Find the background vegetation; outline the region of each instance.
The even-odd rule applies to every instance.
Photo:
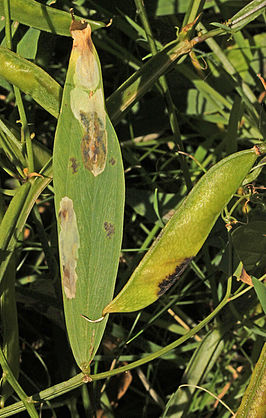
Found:
[[[265,317],[257,296],[249,285],[237,280],[240,276],[261,278],[265,274],[266,224],[263,163],[252,173],[215,226],[203,248],[175,286],[158,301],[142,312],[110,316],[101,346],[91,366],[91,374],[95,375],[144,358],[182,337],[210,314],[224,297],[229,277],[234,273],[231,301],[197,333],[160,357],[122,374],[103,380],[98,378],[88,385],[81,385],[82,379],[72,357],[64,326],[58,265],[57,237],[50,164],[61,90],[58,85],[51,83],[51,92],[33,91],[35,69],[31,74],[28,90],[19,85],[22,78],[12,79],[16,66],[5,68],[2,58],[0,73],[0,140],[0,185],[1,189],[0,214],[2,219],[8,207],[10,211],[1,226],[1,320],[3,347],[16,376],[20,367],[19,383],[27,395],[46,390],[45,400],[39,406],[43,417],[91,416],[106,417],[227,417],[236,412],[262,348],[265,335]],[[265,68],[265,1],[252,1],[253,13],[246,11],[234,27],[228,20],[249,2],[226,0],[216,1],[146,0],[144,10],[141,1],[101,0],[96,2],[88,0],[46,2],[52,7],[66,11],[72,6],[80,17],[113,23],[94,32],[93,39],[101,61],[107,107],[121,145],[126,179],[126,199],[123,244],[117,281],[116,292],[120,290],[176,206],[206,169],[230,153],[253,146],[265,137],[264,86],[260,78]],[[35,19],[18,0],[13,10],[11,0],[12,48],[20,55],[43,69],[63,87],[72,41],[61,20],[50,30],[41,27],[43,18]],[[118,88],[166,44],[176,39],[177,29],[194,20],[202,12],[193,36],[212,31],[210,37],[193,48],[194,56],[183,55],[170,66],[162,66],[160,58],[144,73],[150,87],[130,85],[123,96]],[[4,383],[2,405],[7,397],[1,417],[18,412],[21,404],[12,405],[25,395],[19,391],[8,398],[11,389]],[[30,178],[29,137],[32,141],[36,172],[43,171],[45,178]],[[231,412],[206,392],[185,387],[176,391],[181,383],[200,385],[226,402]],[[2,46],[8,46],[10,41],[6,35],[6,18],[0,21],[0,40]],[[20,183],[22,196],[18,203],[8,204]],[[19,348],[16,342],[16,317],[19,325]],[[0,14],[5,15],[4,5],[9,3],[1,0]],[[23,88],[21,105],[19,90],[11,84]],[[233,226],[228,233],[225,224]]]

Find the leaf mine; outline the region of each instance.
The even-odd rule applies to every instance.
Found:
[[[70,103],[71,109],[75,117],[79,121],[82,130],[81,151],[84,167],[90,171],[95,177],[104,171],[106,165],[107,149],[106,116],[102,87],[100,81],[100,74],[96,56],[91,38],[91,30],[89,25],[81,25],[73,21],[71,28],[72,36],[74,40],[73,47],[73,54],[74,72],[73,79],[74,87],[70,93]]]
[[[77,224],[76,215],[74,211],[73,205],[73,201],[67,197],[63,197],[60,202],[60,206],[58,218],[60,223],[59,246],[60,260],[61,258],[63,288],[66,296],[69,299],[75,298],[76,292],[76,287],[77,277],[76,270],[78,255],[78,250],[80,246],[79,234]]]

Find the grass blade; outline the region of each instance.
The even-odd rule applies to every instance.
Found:
[[[54,34],[66,36],[70,36],[69,29],[71,21],[71,17],[70,13],[50,7],[33,0],[10,0],[11,19],[19,22],[25,25],[42,30],[54,33]],[[105,23],[84,19],[92,26],[92,31],[105,26]],[[0,15],[4,15],[4,6],[2,0],[0,3]],[[79,20],[84,20],[81,18],[76,18]]]

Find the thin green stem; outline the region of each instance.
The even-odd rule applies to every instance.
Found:
[[[16,87],[14,85],[14,89],[16,100],[17,105],[20,117],[21,129],[21,140],[22,144],[26,143],[27,157],[27,162],[28,168],[30,173],[34,172],[34,159],[32,145],[28,123],[26,114],[21,94],[20,90]]]
[[[11,17],[10,10],[10,5],[9,0],[4,0],[4,6],[5,24],[5,28],[6,44],[9,49],[12,49],[12,37],[11,26],[11,22],[10,15]]]
[[[166,354],[171,350],[177,347],[192,337],[197,333],[216,316],[219,311],[227,304],[230,296],[232,283],[232,276],[228,280],[226,293],[225,296],[218,306],[199,324],[189,331],[186,334],[175,341],[152,354],[148,355],[144,358],[136,361],[120,368],[105,372],[94,375],[91,376],[92,380],[99,380],[107,377],[113,375],[130,370],[136,367],[138,367]]]
[[[26,143],[27,155],[27,162],[28,168],[30,173],[34,171],[34,160],[29,128],[28,126],[26,114],[22,98],[21,93],[18,87],[14,86],[14,91],[19,114],[20,115],[21,129],[21,142],[22,144]],[[5,24],[6,46],[12,51],[12,42],[11,21],[10,4],[10,0],[4,0]]]
[[[152,55],[154,55],[158,52],[156,46],[156,42],[155,44],[154,38],[149,22],[143,0],[135,0],[135,2],[136,8],[139,14],[143,27],[145,31]]]
[[[0,247],[3,253],[5,250],[5,257],[0,265],[0,294],[2,290],[2,281],[5,270],[6,271],[12,255],[17,245],[17,236],[21,231],[33,206],[40,194],[49,183],[51,181],[52,167],[51,160],[49,160],[42,171],[44,177],[32,179],[28,181],[19,187],[15,195],[11,201],[0,226]]]
[[[216,57],[218,57],[224,68],[231,77],[236,84],[236,90],[240,96],[244,101],[250,114],[256,124],[258,120],[259,108],[256,97],[253,92],[250,88],[242,78],[241,74],[237,72],[237,71],[225,54],[221,48],[214,39],[207,39],[203,33],[202,38],[206,38],[205,39],[207,44],[214,53]],[[203,24],[199,24],[201,29],[206,30]]]
[[[10,368],[8,363],[1,348],[0,349],[0,361],[3,372],[6,376],[6,378],[23,403],[24,406],[26,410],[27,410],[31,418],[38,418],[38,414],[34,406],[33,402],[34,402],[31,397],[28,397],[22,388],[19,384]]]
[[[228,278],[226,294],[220,303],[202,322],[186,333],[186,334],[167,346],[149,355],[144,358],[131,363],[125,366],[112,370],[111,370],[86,377],[81,373],[70,379],[47,389],[32,397],[32,399],[47,401],[66,393],[80,386],[85,382],[101,380],[127,371],[135,368],[154,360],[159,357],[163,356],[171,350],[177,347],[192,337],[211,321],[229,301],[229,298],[231,293],[232,281],[232,277]],[[0,417],[5,417],[21,411],[25,409],[22,403],[18,402],[0,411]]]
[[[0,129],[0,145],[6,155],[10,161],[14,164],[19,175],[23,178],[24,176],[21,166],[24,159],[24,158],[21,151],[12,144],[9,137],[7,137]],[[2,167],[4,169],[10,169],[9,167],[5,167],[6,164],[3,164]],[[16,177],[17,173],[12,173],[12,177]],[[0,126],[1,124],[1,119],[0,121]],[[19,158],[21,155],[21,159]],[[1,130],[1,125],[0,128]]]
[[[229,212],[228,213],[229,218],[231,217],[234,211],[239,204],[244,200],[248,200],[248,198],[252,195],[250,194],[242,196],[235,202],[235,203],[231,208]]]
[[[254,289],[254,287],[253,286],[249,286],[247,287],[234,295],[229,298],[229,300],[230,302],[242,296],[249,291]],[[266,274],[264,275],[259,279],[257,279],[261,282],[263,282],[266,278]]]
[[[179,151],[184,151],[184,147],[182,141],[178,122],[177,115],[177,110],[173,102],[171,94],[168,85],[167,80],[165,75],[163,75],[159,78],[158,82],[161,89],[165,98],[166,104],[167,106],[170,124],[173,133],[173,137]],[[146,12],[143,0],[135,0],[136,7],[143,25],[152,55],[155,56],[158,52],[152,31],[149,22]],[[178,157],[179,161],[184,177],[186,185],[188,192],[192,187],[192,182],[189,173],[187,162],[183,155],[178,153]]]

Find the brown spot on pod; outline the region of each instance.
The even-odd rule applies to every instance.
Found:
[[[72,157],[70,159],[71,164],[70,166],[72,170],[72,174],[74,174],[78,172],[78,167],[81,165],[77,162],[76,158]]]
[[[175,269],[174,273],[170,274],[163,279],[158,285],[159,289],[157,296],[159,297],[163,295],[177,280],[182,274],[186,268],[193,257],[183,259],[182,263],[178,264]]]
[[[63,197],[60,202],[60,207],[58,216],[60,225],[59,242],[59,250],[62,278],[63,287],[65,295],[69,299],[75,298],[76,292],[76,286],[77,276],[76,271],[78,255],[78,250],[80,246],[79,236],[76,217],[73,206],[73,201],[67,197]]]
[[[107,238],[109,238],[109,239],[114,235],[115,231],[115,227],[112,223],[108,222],[104,222],[104,230],[105,228]]]

